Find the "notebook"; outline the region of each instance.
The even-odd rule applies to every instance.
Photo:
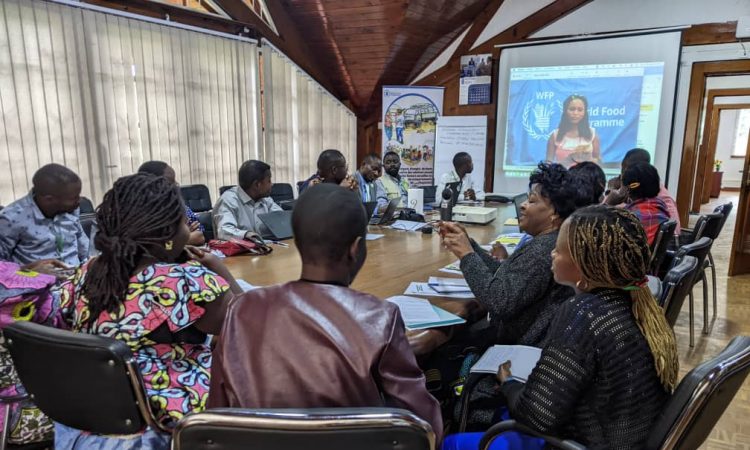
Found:
[[[540,348],[520,345],[494,345],[488,349],[470,370],[471,373],[479,373],[496,374],[500,365],[507,361],[511,361],[511,379],[523,382],[526,382],[530,374],[540,359],[542,350]]]
[[[386,300],[397,305],[405,325],[408,330],[428,329],[465,323],[465,319],[455,315],[443,309],[433,305],[428,301],[424,299],[406,296],[393,296]]]

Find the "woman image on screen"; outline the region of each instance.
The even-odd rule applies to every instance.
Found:
[[[600,142],[595,130],[589,125],[588,102],[584,96],[573,94],[566,98],[563,104],[563,112],[558,127],[550,136],[547,146],[547,160],[551,162],[557,162],[568,168],[580,162],[587,161],[600,162]]]

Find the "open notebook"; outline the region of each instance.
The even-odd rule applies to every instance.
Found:
[[[434,328],[465,323],[465,319],[462,318],[431,304],[430,302],[424,299],[406,296],[393,296],[386,300],[398,306],[401,315],[407,329],[412,330]]]
[[[511,378],[518,381],[525,382],[541,357],[541,348],[519,345],[494,345],[488,349],[470,370],[471,373],[479,373],[496,374],[500,365],[507,361],[511,361]]]

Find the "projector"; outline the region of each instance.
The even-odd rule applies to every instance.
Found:
[[[491,208],[467,206],[455,206],[452,211],[453,215],[452,217],[454,221],[478,224],[486,224],[497,218],[497,211],[495,208]]]

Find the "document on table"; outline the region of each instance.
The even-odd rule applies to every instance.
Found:
[[[522,382],[526,382],[531,372],[536,365],[540,358],[542,350],[539,348],[520,345],[494,345],[488,349],[470,370],[471,373],[479,373],[496,374],[500,365],[507,361],[511,361],[511,378]]]
[[[407,329],[412,330],[433,328],[458,324],[465,323],[464,319],[429,303],[426,299],[404,296],[394,296],[386,300],[393,303],[399,307],[400,313]]]
[[[424,222],[417,222],[402,220],[396,220],[390,227],[393,229],[408,231],[417,231],[426,226],[428,224]]]
[[[404,293],[406,295],[414,295],[437,296],[452,298],[467,299],[471,299],[475,298],[472,292],[463,292],[441,293],[432,288],[428,283],[418,282],[412,282],[408,287]]]
[[[366,235],[366,240],[369,241],[376,240],[380,239],[384,237],[384,234],[380,234],[368,233]]]
[[[509,218],[505,220],[504,225],[509,226],[519,226],[519,221],[517,218],[513,217],[514,218]]]
[[[237,283],[243,291],[243,292],[247,292],[251,290],[257,289],[258,287],[251,284],[242,279],[236,279]]]
[[[498,235],[495,239],[490,242],[490,245],[497,243],[504,245],[507,251],[509,256],[512,255],[515,250],[525,235],[525,233],[506,233],[504,234]]]
[[[441,272],[452,274],[461,275],[463,275],[461,270],[460,267],[460,261],[458,260],[438,270]]]
[[[465,279],[461,278],[452,278],[430,277],[427,284],[434,290],[442,294],[451,293],[470,293],[471,291]]]

